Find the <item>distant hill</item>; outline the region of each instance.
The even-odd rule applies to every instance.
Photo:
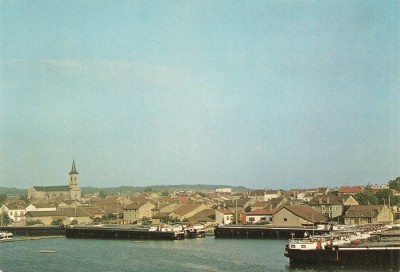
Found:
[[[0,194],[13,195],[26,195],[27,193],[27,189],[10,188],[6,187],[0,187]]]
[[[145,191],[161,192],[166,191],[214,191],[219,188],[231,188],[233,192],[240,192],[247,191],[251,190],[242,186],[216,185],[202,185],[204,184],[188,185],[185,184],[181,185],[166,185],[144,186],[139,187],[137,186],[125,186],[104,188],[94,187],[82,187],[82,194],[91,194],[102,191],[108,194],[116,194],[121,193],[128,194],[132,194]],[[27,189],[21,189],[4,187],[0,187],[0,194],[13,195],[27,195]]]
[[[219,188],[231,188],[233,192],[241,192],[251,190],[247,188],[242,186],[217,185],[205,185],[201,184],[191,185],[184,184],[182,185],[160,185],[137,187],[139,186],[125,186],[105,188],[86,187],[82,187],[82,194],[90,194],[101,191],[105,192],[107,194],[116,194],[120,193],[127,194],[132,194],[145,191],[161,192],[166,191],[214,191]]]

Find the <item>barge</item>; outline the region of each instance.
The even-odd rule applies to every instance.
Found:
[[[313,228],[301,227],[277,227],[250,225],[221,225],[214,228],[214,232],[215,238],[247,239],[288,239],[291,237],[303,237],[305,232],[312,233],[318,235],[325,234],[330,232],[330,230]]]
[[[166,228],[155,229],[151,228],[131,227],[115,227],[102,226],[98,227],[69,227],[65,229],[65,234],[66,238],[72,238],[95,239],[115,239],[138,240],[179,240],[184,239],[184,232],[180,226],[178,227],[171,226]]]
[[[312,236],[305,238],[295,238],[289,239],[285,249],[285,255],[290,261],[290,266],[318,265],[360,266],[365,267],[370,266],[374,267],[377,266],[400,267],[400,240],[395,238],[389,239],[381,239],[381,236],[372,234],[369,238],[364,235],[354,235],[350,236],[335,233],[331,235]]]

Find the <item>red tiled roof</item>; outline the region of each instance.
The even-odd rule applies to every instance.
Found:
[[[324,216],[320,213],[316,211],[309,206],[305,205],[300,205],[296,206],[287,206],[283,207],[283,208],[304,219],[311,222],[322,222],[326,220],[326,217]]]
[[[339,193],[359,193],[363,191],[363,188],[360,186],[343,186],[339,188]]]
[[[259,209],[246,213],[246,215],[271,215],[275,214],[277,210],[275,209]]]

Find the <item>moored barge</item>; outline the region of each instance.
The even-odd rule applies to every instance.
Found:
[[[172,226],[167,228],[160,229],[146,228],[122,227],[115,227],[102,226],[98,227],[70,227],[66,228],[65,233],[66,238],[73,238],[96,239],[128,239],[135,240],[179,240],[184,239],[184,232],[181,227],[177,228]]]
[[[383,241],[378,236],[372,236],[368,239],[358,239],[355,237],[349,241],[342,240],[340,235],[328,235],[324,236],[317,236],[305,238],[290,239],[285,250],[285,256],[289,258],[291,266],[314,265],[338,265],[343,266],[362,265],[363,267],[370,266],[379,266],[400,267],[400,241],[396,239],[391,239]]]

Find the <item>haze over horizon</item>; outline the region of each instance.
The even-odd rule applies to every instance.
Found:
[[[107,187],[188,184],[217,184],[258,188],[284,188],[333,187],[347,185],[384,184],[400,175],[400,3],[396,1],[309,1],[119,1],[21,1],[0,1],[0,186],[22,188],[68,184],[68,173],[75,158],[80,187]]]

